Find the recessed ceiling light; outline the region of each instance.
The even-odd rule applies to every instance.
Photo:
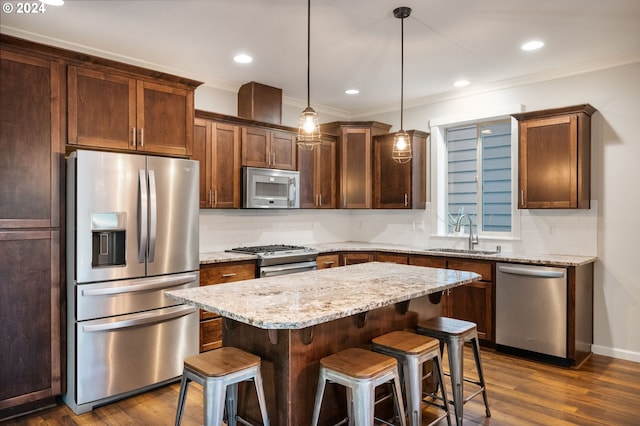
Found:
[[[467,80],[463,79],[459,80],[457,80],[454,84],[455,87],[464,87],[469,85],[471,83]]]
[[[359,90],[357,89],[349,89],[345,90],[345,93],[349,95],[354,95],[359,94]]]
[[[64,0],[40,0],[40,2],[41,2],[48,5],[56,6],[60,6],[64,4]]]
[[[244,54],[238,54],[233,58],[236,63],[251,63],[253,59],[252,58],[251,56]]]
[[[530,51],[539,49],[544,46],[544,42],[537,40],[533,40],[522,44],[521,49],[525,51]]]

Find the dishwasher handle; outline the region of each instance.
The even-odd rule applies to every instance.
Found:
[[[565,270],[561,269],[557,269],[551,270],[540,268],[534,267],[516,266],[498,265],[498,271],[504,273],[508,274],[519,275],[543,278],[563,278],[565,275]]]

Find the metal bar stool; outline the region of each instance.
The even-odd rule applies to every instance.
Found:
[[[491,416],[487,398],[486,389],[479,349],[479,341],[477,335],[477,328],[476,323],[445,317],[438,317],[418,322],[416,331],[420,334],[439,339],[441,353],[446,343],[448,354],[454,407],[457,425],[462,425],[463,417],[463,405],[482,392],[487,417]],[[464,378],[463,365],[464,358],[463,353],[465,342],[471,342],[479,381]],[[465,381],[481,387],[475,392],[464,400],[463,387]]]
[[[374,424],[375,388],[380,385],[389,382],[393,382],[393,392],[396,411],[401,425],[406,426],[404,407],[401,390],[397,362],[395,358],[359,348],[349,348],[321,359],[318,385],[314,407],[312,426],[317,426],[318,422],[325,388],[327,380],[346,387],[348,420],[348,425],[369,426]],[[345,423],[346,419],[339,424]]]
[[[377,352],[392,356],[397,359],[399,366],[399,374],[405,385],[405,399],[407,403],[407,411],[410,426],[422,426],[422,416],[421,403],[424,402],[444,410],[444,414],[432,421],[429,425],[434,424],[446,417],[448,425],[451,426],[440,352],[439,340],[405,331],[394,331],[372,339],[372,349]],[[441,388],[441,395],[442,405],[432,401],[423,400],[422,386],[423,376],[423,363],[429,360],[433,360],[439,386],[436,387],[435,393]]]
[[[259,357],[234,347],[223,347],[218,349],[202,353],[185,359],[175,423],[176,426],[180,425],[184,409],[189,382],[194,381],[203,386],[204,402],[204,423],[208,426],[221,426],[223,422],[223,416],[225,408],[227,413],[226,424],[230,426],[236,426],[238,421],[247,425],[251,424],[237,415],[237,399],[238,383],[245,381],[254,381],[261,413],[263,425],[268,426],[269,424],[260,368],[262,363]]]

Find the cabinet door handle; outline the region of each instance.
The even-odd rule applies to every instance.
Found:
[[[217,207],[217,190],[214,190],[214,195],[213,206],[216,207]]]
[[[134,146],[135,148],[137,141],[137,129],[138,128],[134,127],[132,129],[132,146]]]
[[[319,206],[322,206],[322,194],[318,194],[319,200]]]
[[[222,275],[222,278],[229,278],[234,277],[238,274],[236,273],[226,273]]]
[[[207,205],[212,206],[212,192],[210,189],[208,192],[208,200]]]
[[[404,205],[407,206],[408,206],[408,195],[406,192],[404,195]]]
[[[521,190],[521,205],[524,206],[524,190]]]
[[[141,128],[140,131],[140,146],[143,147],[144,147],[144,128]]]
[[[335,261],[326,261],[325,260],[324,265],[329,266],[335,264]]]

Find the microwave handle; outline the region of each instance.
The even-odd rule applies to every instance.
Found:
[[[289,178],[289,199],[288,201],[290,206],[291,206],[295,205],[296,193],[296,179],[294,178]]]

